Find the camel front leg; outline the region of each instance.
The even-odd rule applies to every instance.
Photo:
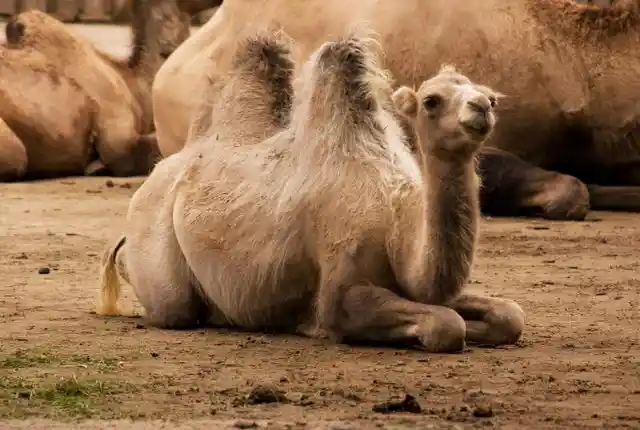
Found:
[[[445,304],[464,318],[466,326],[466,340],[473,343],[493,345],[513,344],[519,340],[525,325],[525,314],[519,305],[513,301],[498,298],[486,297],[469,294],[462,294]]]
[[[459,314],[447,307],[430,305],[410,301],[399,296],[389,289],[367,283],[355,283],[325,283],[318,294],[317,313],[320,328],[336,341],[348,343],[380,343],[395,346],[409,346],[416,345],[427,352],[442,353],[463,351],[465,344],[465,322]]]

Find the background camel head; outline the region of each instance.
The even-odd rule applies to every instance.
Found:
[[[503,96],[487,87],[472,83],[467,77],[457,72],[455,68],[447,65],[442,68],[437,75],[424,82],[416,92],[406,87],[399,88],[392,96],[396,109],[413,123],[419,139],[423,145],[428,145],[429,152],[437,155],[467,157],[472,156],[492,132],[496,121],[494,111],[498,98]]]
[[[71,36],[63,23],[46,13],[36,9],[31,9],[11,16],[7,23],[5,30],[6,41],[8,46],[14,48],[30,47],[42,43],[48,43],[54,46],[66,46]]]

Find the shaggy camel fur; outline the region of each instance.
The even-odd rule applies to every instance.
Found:
[[[381,36],[386,66],[390,69],[397,85],[415,86],[433,73],[439,63],[455,63],[468,77],[502,89],[508,96],[500,106],[503,121],[486,145],[503,150],[481,151],[480,165],[488,188],[483,191],[482,208],[506,214],[532,213],[552,218],[582,219],[590,207],[599,209],[640,210],[640,136],[640,108],[635,96],[640,90],[640,0],[617,0],[612,7],[575,4],[572,0],[488,0],[479,2],[463,0],[398,1],[376,0],[225,0],[211,20],[184,43],[160,69],[155,79],[152,93],[159,146],[164,156],[176,152],[184,145],[198,101],[192,95],[202,93],[210,77],[223,72],[233,51],[231,40],[249,30],[247,23],[281,28],[301,45],[300,54],[305,56],[323,42],[356,22],[367,21]],[[583,181],[590,185],[591,199]],[[486,195],[494,198],[485,205]]]
[[[461,351],[466,341],[499,344],[516,342],[524,328],[524,313],[515,302],[462,294],[473,264],[479,219],[478,179],[475,169],[475,155],[494,127],[494,108],[498,95],[488,88],[476,85],[447,65],[416,92],[404,86],[393,93],[388,78],[379,67],[372,40],[354,35],[322,45],[305,65],[297,83],[293,105],[282,95],[291,93],[292,62],[286,58],[283,45],[270,38],[251,38],[238,49],[228,75],[214,84],[209,133],[192,133],[195,139],[181,151],[161,161],[133,197],[128,211],[126,235],[104,257],[98,315],[115,314],[119,291],[118,272],[133,285],[150,323],[158,327],[179,329],[201,325],[234,326],[252,330],[275,330],[314,336],[327,336],[342,342],[361,341],[416,345],[430,352]],[[415,129],[417,158],[408,149],[394,106]]]
[[[68,29],[62,22],[43,12],[32,10],[13,16],[6,26],[7,47],[1,48],[2,62],[0,66],[0,116],[20,139],[27,153],[28,168],[21,174],[6,158],[11,156],[10,150],[0,146],[0,166],[6,166],[0,175],[6,179],[53,177],[89,173],[101,170],[119,176],[147,174],[160,156],[155,140],[138,137],[154,131],[151,100],[151,83],[154,75],[167,56],[190,35],[189,16],[178,9],[174,0],[135,0],[133,4],[133,48],[128,60],[117,59],[97,49],[87,40]]]

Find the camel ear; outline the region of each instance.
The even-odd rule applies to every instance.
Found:
[[[418,110],[419,105],[417,96],[415,92],[411,89],[405,86],[402,86],[397,90],[393,93],[392,98],[393,103],[396,110],[403,115],[409,119],[413,119],[417,116]]]

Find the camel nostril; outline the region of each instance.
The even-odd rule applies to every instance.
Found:
[[[490,108],[490,105],[485,105],[475,101],[469,101],[468,104],[469,108],[475,112],[478,113],[485,115],[487,114]]]

